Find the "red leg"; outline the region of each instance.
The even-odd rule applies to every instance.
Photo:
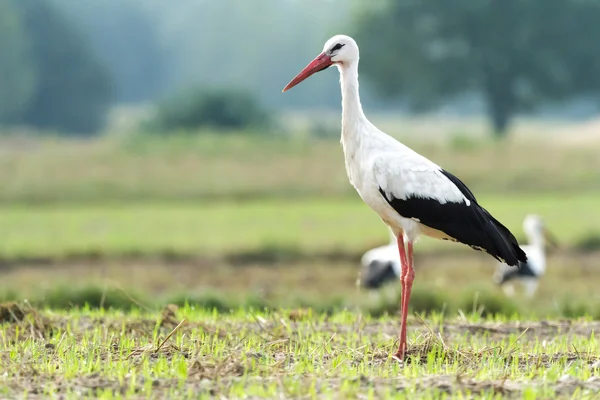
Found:
[[[401,322],[399,340],[399,347],[395,357],[400,360],[404,360],[404,354],[406,347],[406,336],[405,331],[406,319],[405,308],[407,289],[405,276],[408,272],[408,262],[405,250],[403,234],[401,234],[396,238],[400,256],[401,270],[400,283],[401,281],[401,306],[400,310],[401,314]]]
[[[403,337],[404,348],[401,350],[403,354],[407,351],[406,331],[407,327],[406,326],[407,322],[406,319],[408,315],[408,307],[409,305],[412,287],[415,275],[413,264],[413,244],[410,240],[407,245],[407,267],[403,276],[404,286],[405,293],[403,297],[402,314],[403,320],[401,333],[401,337]]]

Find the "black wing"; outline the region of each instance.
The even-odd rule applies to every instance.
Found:
[[[514,236],[507,228],[494,218],[483,208],[478,204],[474,195],[459,178],[444,170],[439,171],[454,184],[470,202],[470,204],[453,202],[440,203],[437,199],[422,197],[410,196],[405,199],[388,198],[380,186],[379,191],[389,204],[402,216],[406,218],[414,218],[424,225],[443,232],[455,241],[468,245],[473,248],[487,253],[511,266],[517,266],[520,262],[524,262],[528,259]]]

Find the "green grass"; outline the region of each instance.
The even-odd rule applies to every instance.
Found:
[[[459,319],[447,319],[437,314],[423,320],[410,316],[408,333],[409,347],[406,362],[401,364],[391,358],[398,327],[397,318],[373,318],[350,312],[327,314],[285,311],[269,312],[237,310],[225,315],[188,307],[167,309],[162,313],[75,310],[68,313],[48,311],[36,312],[25,307],[12,309],[20,321],[8,317],[0,327],[0,366],[1,394],[5,397],[41,395],[45,397],[78,398],[89,396],[101,398],[205,398],[214,397],[239,398],[255,397],[318,398],[448,398],[457,396],[495,399],[502,395],[521,398],[589,398],[597,391],[598,359],[596,334],[598,324],[584,319],[570,323],[549,321],[544,324],[506,318],[483,318],[476,314]]]
[[[63,258],[76,255],[109,257],[132,255],[176,255],[208,257],[269,253],[295,254],[310,257],[325,254],[344,253],[356,256],[369,247],[387,242],[387,231],[377,216],[355,196],[353,198],[249,201],[241,203],[231,202],[152,202],[97,205],[29,206],[0,205],[0,254],[4,259],[34,258]],[[600,215],[597,211],[600,195],[585,194],[560,196],[538,195],[480,195],[480,202],[519,237],[525,239],[521,229],[523,217],[530,212],[542,215],[563,246],[573,246],[591,236],[597,235],[600,224]],[[469,250],[463,246],[424,239],[417,246],[418,252],[434,249]]]

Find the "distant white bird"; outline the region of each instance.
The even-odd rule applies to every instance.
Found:
[[[334,65],[339,69],[342,98],[342,129],[341,140],[349,180],[365,203],[374,210],[391,229],[396,237],[401,261],[401,324],[398,350],[394,356],[403,361],[407,347],[406,338],[406,326],[411,290],[414,279],[413,256],[413,244],[420,235],[463,243],[477,250],[484,251],[512,266],[517,266],[520,261],[526,261],[526,257],[511,232],[480,206],[472,192],[456,177],[376,128],[365,116],[360,101],[358,85],[359,50],[355,41],[348,36],[338,35],[326,41],[322,52],[297,75],[282,91],[288,90],[315,73]]]
[[[521,246],[527,255],[527,261],[520,263],[519,269],[511,268],[504,263],[498,263],[496,271],[494,275],[494,281],[501,286],[507,296],[513,296],[515,292],[513,283],[520,282],[524,289],[526,296],[532,298],[537,290],[540,278],[544,275],[546,268],[546,258],[545,249],[547,242],[551,247],[556,247],[556,241],[554,237],[545,225],[541,217],[537,215],[527,215],[524,220],[523,225],[523,229],[527,236],[529,241],[528,245]]]
[[[361,258],[362,271],[361,276],[361,285],[366,288],[371,289],[377,289],[387,282],[393,280],[399,279],[401,275],[401,263],[396,238],[393,232],[389,229],[390,239],[390,243],[367,251]]]

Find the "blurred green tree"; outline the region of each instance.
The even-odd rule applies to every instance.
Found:
[[[27,0],[13,0],[12,2],[20,11],[23,27],[27,33],[31,47],[29,53],[35,70],[36,84],[31,98],[20,114],[19,118],[21,123],[45,129],[49,129],[79,134],[90,134],[100,129],[104,124],[112,94],[112,82],[109,73],[98,61],[81,36],[62,15],[51,1]]]
[[[29,53],[29,45],[26,33],[21,23],[20,15],[11,1],[0,1],[0,123],[12,123],[26,107],[34,92],[35,84],[35,73]]]
[[[365,45],[361,47],[363,73],[383,96],[394,97],[403,94],[416,110],[432,107],[459,94],[481,93],[486,104],[494,133],[501,136],[506,133],[512,117],[520,111],[528,110],[545,101],[566,99],[571,96],[597,93],[600,88],[600,48],[597,41],[600,36],[600,0],[388,0],[380,7],[362,9],[358,15],[358,26],[357,40]]]
[[[351,14],[350,3],[362,4],[365,0],[261,0],[256,1],[233,0],[178,0],[174,2],[162,0],[52,0],[89,40],[99,59],[108,66],[114,78],[117,101],[131,103],[157,101],[177,88],[191,85],[239,87],[256,91],[264,103],[273,107],[311,108],[340,107],[338,82],[327,74],[319,75],[298,88],[295,96],[281,96],[281,88],[300,67],[317,52],[325,39],[342,31]]]
[[[150,101],[162,96],[166,83],[167,65],[170,60],[163,48],[164,43],[160,36],[161,21],[170,17],[158,10],[154,0],[114,0],[88,1],[54,0],[64,13],[89,40],[91,47],[101,61],[111,72],[114,82],[116,99],[120,102],[130,103]]]

